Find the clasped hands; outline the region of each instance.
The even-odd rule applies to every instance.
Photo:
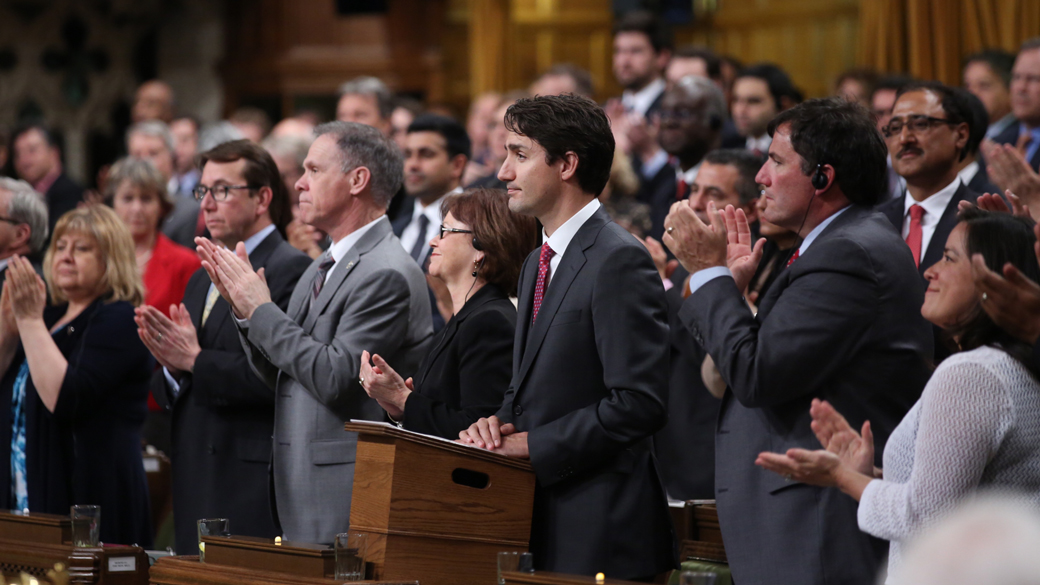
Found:
[[[848,492],[857,483],[861,488],[871,479],[881,477],[881,471],[874,467],[874,449],[873,438],[869,421],[865,421],[859,434],[849,424],[846,419],[827,402],[814,398],[810,407],[811,427],[824,449],[816,450],[794,448],[782,453],[762,452],[756,459],[755,464],[781,475],[786,479],[824,487],[838,487]]]
[[[196,359],[201,351],[196,331],[184,303],[170,306],[170,318],[154,307],[145,305],[136,308],[134,320],[138,327],[139,337],[158,362],[169,371],[171,375],[178,377],[184,373],[193,372]]]
[[[403,416],[405,406],[408,396],[414,389],[413,380],[410,376],[406,381],[378,354],[370,355],[368,351],[363,351],[361,357],[359,382],[363,390],[383,408],[393,419],[398,420]]]
[[[502,424],[500,419],[494,415],[487,418],[481,418],[467,429],[460,432],[458,442],[463,444],[467,444],[515,458],[524,459],[529,459],[527,432],[517,432],[516,426],[511,423]]]
[[[195,239],[197,250],[204,268],[220,294],[231,306],[236,316],[240,319],[250,320],[256,308],[272,301],[262,267],[254,273],[243,242],[238,243],[234,252],[219,246],[208,239],[199,237]]]
[[[664,222],[665,230],[662,240],[690,275],[704,269],[719,266],[728,267],[740,291],[746,291],[762,257],[765,240],[752,241],[750,226],[744,211],[731,205],[719,212],[713,202],[709,202],[707,211],[710,221],[708,225],[697,216],[688,200],[674,202]]]
[[[5,341],[12,341],[18,338],[20,329],[37,323],[43,325],[43,312],[46,305],[46,286],[27,259],[15,254],[8,260],[7,275],[0,296],[0,337]]]

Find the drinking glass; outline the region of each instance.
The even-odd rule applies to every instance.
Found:
[[[680,579],[680,585],[714,585],[717,577],[716,573],[691,571],[682,571]]]
[[[70,511],[73,547],[98,547],[100,543],[99,536],[101,509],[99,505],[73,505]]]
[[[360,581],[365,579],[365,562],[367,551],[367,534],[359,532],[351,531],[350,532],[337,534],[335,540],[335,579],[341,581]]]
[[[214,518],[212,519],[200,519],[197,521],[200,562],[205,562],[205,549],[202,540],[203,536],[230,536],[229,520],[225,518]]]

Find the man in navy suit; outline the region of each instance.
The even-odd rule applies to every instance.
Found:
[[[506,113],[508,155],[498,175],[508,186],[511,210],[540,219],[545,243],[527,258],[520,277],[513,378],[500,411],[460,433],[460,440],[510,456],[530,459],[537,477],[531,544],[536,569],[588,575],[603,572],[616,578],[647,581],[675,566],[674,540],[664,494],[651,451],[652,435],[665,424],[668,392],[668,319],[664,288],[650,255],[639,241],[610,220],[597,198],[608,179],[615,144],[605,113],[589,99],[567,95],[518,100]]]
[[[1009,144],[1025,147],[1025,158],[1034,171],[1040,171],[1040,36],[1026,41],[1021,46],[1013,68],[1010,88],[1012,112],[1020,123],[1010,125],[1006,130],[994,138],[994,142],[1001,144]]]

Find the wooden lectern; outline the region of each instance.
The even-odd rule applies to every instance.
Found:
[[[596,585],[597,581],[594,577],[547,572],[506,572],[502,574],[506,585]],[[603,585],[634,585],[635,582],[607,578],[603,581]]]
[[[338,583],[327,578],[292,574],[283,572],[262,570],[255,568],[209,563],[210,550],[207,546],[207,563],[200,563],[197,556],[161,557],[151,569],[150,585],[336,585]],[[404,582],[384,583],[380,585],[419,585],[416,581]],[[371,581],[360,581],[358,585],[376,583]]]
[[[529,542],[535,483],[535,476],[529,463],[438,438],[406,431],[384,423],[353,421],[345,425],[347,431],[358,433],[358,438],[350,522],[351,530],[368,534],[368,559],[375,580],[420,580],[423,585],[445,585],[494,583],[497,577],[497,551],[527,551]]]
[[[686,534],[680,536],[680,562],[691,560],[727,564],[727,559],[723,544],[723,539],[714,500],[693,500],[686,502],[686,507],[688,522]]]
[[[24,572],[38,578],[43,577],[59,563],[65,566],[73,582],[103,585],[144,585],[148,580],[148,557],[140,547],[110,546],[91,548],[74,548],[71,544],[71,525],[69,517],[38,513],[23,514],[6,510],[0,512],[0,574],[15,575]]]

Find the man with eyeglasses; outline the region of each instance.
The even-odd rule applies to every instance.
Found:
[[[196,522],[199,518],[228,517],[235,534],[270,538],[280,534],[270,510],[268,466],[271,458],[275,395],[250,368],[227,302],[223,300],[204,269],[199,269],[188,282],[182,304],[170,312],[170,319],[153,307],[142,306],[136,310],[140,337],[164,368],[152,380],[152,392],[160,406],[171,413],[171,429],[175,547],[178,554],[197,554]],[[193,192],[201,202],[203,215],[213,239],[231,250],[242,241],[254,270],[264,269],[273,302],[284,310],[297,282],[312,260],[285,242],[285,228],[291,218],[289,197],[272,157],[261,147],[245,139],[223,143],[200,156],[202,175]]]
[[[48,233],[48,212],[42,196],[35,191],[27,182],[0,176],[0,287],[6,279],[8,260],[15,255],[35,257],[40,253],[47,242]],[[33,266],[42,276],[42,269],[38,262],[33,261]]]
[[[640,174],[642,179],[637,198],[651,206],[651,229],[648,235],[658,240],[662,238],[664,221],[673,202],[688,198],[704,157],[709,151],[719,146],[722,125],[727,116],[725,98],[716,84],[707,78],[691,75],[680,79],[664,93],[659,110],[653,116],[658,128],[656,152],[644,161]]]
[[[898,94],[888,124],[882,129],[895,171],[906,180],[906,189],[903,195],[885,203],[879,208],[900,232],[910,248],[922,277],[927,268],[941,259],[948,235],[957,222],[958,203],[964,200],[975,201],[979,195],[967,187],[958,174],[961,162],[978,147],[981,136],[971,136],[973,110],[965,95],[956,89],[937,82],[920,82],[905,85]]]

